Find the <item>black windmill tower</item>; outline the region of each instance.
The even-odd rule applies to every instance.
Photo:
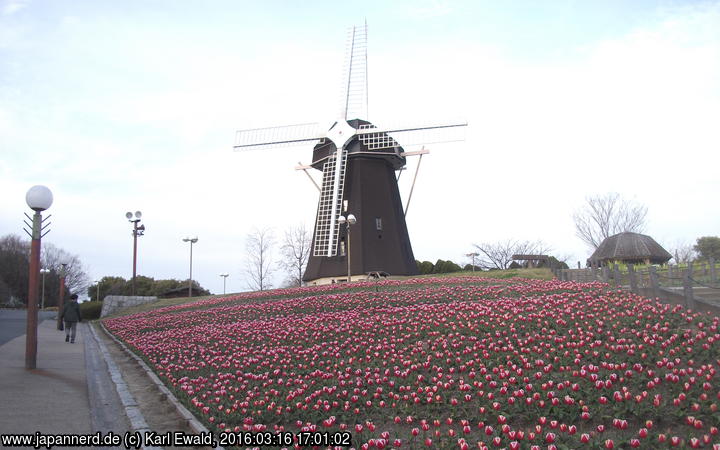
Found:
[[[344,74],[342,103],[340,116],[326,132],[317,124],[306,124],[243,130],[238,131],[234,148],[238,150],[266,148],[315,143],[311,166],[297,166],[303,170],[313,168],[322,171],[322,185],[317,186],[320,192],[311,250],[303,281],[314,284],[346,281],[350,272],[354,276],[364,276],[370,272],[385,272],[391,275],[414,275],[418,273],[405,219],[407,207],[403,210],[396,173],[405,167],[407,156],[428,154],[426,149],[407,153],[400,143],[406,146],[462,140],[459,132],[468,124],[461,122],[427,125],[380,127],[358,117],[367,117],[367,25],[351,28]],[[340,225],[351,214],[358,221],[350,227]]]

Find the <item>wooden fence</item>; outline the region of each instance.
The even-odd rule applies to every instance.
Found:
[[[676,303],[680,303],[690,309],[705,310],[720,312],[720,287],[718,283],[718,268],[716,263],[711,257],[709,261],[684,265],[645,266],[641,268],[636,268],[632,265],[620,267],[617,263],[611,266],[591,267],[584,269],[553,269],[554,274],[557,278],[564,281],[577,281],[581,282],[602,281],[615,287],[627,289],[634,293]]]

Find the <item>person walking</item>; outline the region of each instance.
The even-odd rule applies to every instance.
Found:
[[[82,321],[80,309],[78,302],[77,303],[78,295],[73,293],[70,297],[70,301],[64,305],[61,317],[65,324],[65,342],[69,342],[73,343],[75,342],[77,323]]]

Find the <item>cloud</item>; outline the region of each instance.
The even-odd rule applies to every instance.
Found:
[[[0,138],[4,135],[9,133],[12,128],[12,122],[9,113],[0,107]]]
[[[380,85],[371,85],[370,108],[412,117],[452,115],[458,110],[467,112],[470,125],[466,142],[455,147],[434,146],[423,164],[408,221],[416,257],[425,259],[446,258],[450,249],[461,249],[474,241],[542,238],[560,253],[571,253],[583,261],[586,250],[574,237],[571,214],[588,193],[618,190],[647,204],[651,210],[649,233],[669,233],[690,239],[700,226],[683,225],[672,217],[694,217],[709,227],[719,219],[698,215],[704,208],[697,193],[718,190],[713,165],[701,163],[717,159],[718,136],[712,120],[720,115],[720,60],[720,34],[707,32],[718,23],[718,7],[677,12],[659,22],[611,39],[597,41],[566,59],[547,61],[521,59],[472,43],[460,43],[451,50],[426,46],[420,52],[404,54],[402,69],[385,74]],[[374,66],[389,67],[398,55],[374,55]],[[430,239],[437,230],[443,230],[443,240]]]
[[[446,0],[426,0],[421,2],[417,2],[411,7],[409,11],[412,16],[424,19],[441,17],[452,13],[453,9]]]
[[[131,263],[129,228],[122,214],[128,210],[142,209],[148,230],[140,245],[140,272],[159,277],[185,277],[187,258],[183,235],[199,235],[195,271],[203,285],[222,289],[217,273],[229,271],[238,284],[246,233],[254,226],[274,226],[279,233],[287,224],[305,221],[312,229],[318,194],[303,174],[292,170],[297,161],[308,162],[312,149],[305,147],[233,153],[234,130],[334,118],[342,58],[340,43],[272,42],[229,35],[221,40],[203,40],[198,33],[176,34],[161,21],[157,30],[88,20],[81,12],[78,20],[46,45],[33,45],[0,96],[0,185],[7,194],[0,199],[0,226],[17,230],[27,187],[46,182],[56,194],[53,238],[64,248],[81,255],[96,274],[127,274]],[[689,240],[719,221],[698,193],[718,191],[711,159],[720,143],[712,120],[720,115],[720,45],[717,31],[718,7],[667,12],[661,20],[612,39],[600,40],[553,60],[523,58],[480,40],[453,41],[448,36],[423,46],[407,41],[373,41],[369,50],[370,118],[429,122],[461,116],[470,122],[465,143],[433,145],[420,170],[407,220],[417,259],[461,259],[473,243],[506,239],[542,239],[562,254],[575,254],[584,261],[586,249],[574,236],[571,214],[589,192],[619,191],[649,205],[651,222],[648,233]],[[417,157],[400,180],[403,202],[407,199]],[[446,3],[434,2],[418,9],[442,16]],[[117,40],[118,30],[133,30]]]
[[[2,15],[8,16],[14,14],[24,8],[29,4],[29,0],[7,0],[0,8]]]

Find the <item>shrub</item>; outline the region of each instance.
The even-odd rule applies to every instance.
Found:
[[[422,274],[432,274],[434,270],[434,264],[428,261],[423,261],[418,263],[418,271]]]
[[[99,319],[101,313],[103,302],[99,301],[87,301],[79,304],[80,308],[81,316],[83,320],[92,320]]]

